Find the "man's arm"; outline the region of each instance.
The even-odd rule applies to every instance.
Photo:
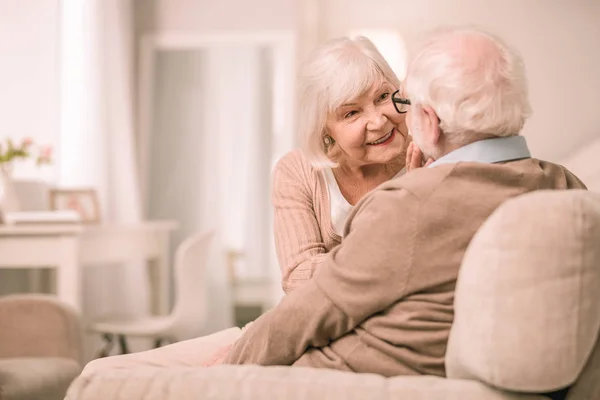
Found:
[[[323,347],[352,330],[370,316],[385,309],[402,297],[410,275],[419,204],[411,194],[401,190],[378,190],[359,203],[349,219],[346,236],[341,244],[329,253],[311,281],[288,295],[274,308],[255,321],[234,345],[225,362],[231,364],[289,365],[296,361],[309,347]]]

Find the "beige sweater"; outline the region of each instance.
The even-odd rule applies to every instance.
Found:
[[[468,244],[479,227],[500,204],[509,198],[538,189],[585,188],[577,178],[561,166],[533,159],[524,159],[503,164],[459,163],[420,169],[385,183],[358,203],[350,215],[342,243],[324,256],[312,279],[284,297],[278,305],[255,321],[235,344],[227,357],[226,364],[293,365],[330,368],[380,374],[386,376],[420,374],[445,375],[444,360],[448,336],[453,319],[454,289],[460,264]]]
[[[326,254],[341,242],[341,237],[334,231],[331,220],[331,215],[327,185],[321,172],[312,167],[300,150],[295,150],[282,157],[273,170],[272,199],[274,210],[274,233],[276,250],[282,275],[282,289],[287,293],[296,288],[311,278]]]

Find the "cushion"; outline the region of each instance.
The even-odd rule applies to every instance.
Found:
[[[79,377],[69,390],[67,400],[178,400],[182,399],[259,400],[283,399],[292,400],[442,400],[545,400],[543,396],[528,396],[493,390],[479,382],[464,380],[451,380],[430,376],[415,376],[388,378],[372,374],[359,374],[335,370],[279,366],[271,367],[223,365],[209,368],[169,368],[149,367],[118,369]]]
[[[500,389],[525,392],[549,392],[572,384],[581,372],[595,346],[600,325],[600,195],[581,190],[565,191],[538,191],[513,198],[499,207],[482,226],[473,239],[465,255],[458,279],[455,297],[455,319],[450,335],[446,359],[447,376],[451,378],[476,379]]]
[[[14,358],[10,359],[0,359],[0,399],[5,400],[63,400],[70,384],[81,370],[79,364],[74,360],[66,358]]]

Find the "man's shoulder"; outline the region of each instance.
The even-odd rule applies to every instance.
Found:
[[[551,162],[538,159],[533,159],[539,166],[541,170],[543,170],[546,175],[553,177],[555,181],[564,181],[565,188],[570,189],[574,188],[587,189],[586,185],[572,172],[564,166],[562,165]]]
[[[452,188],[459,182],[473,186],[482,185],[487,186],[495,184],[506,185],[533,184],[529,181],[539,181],[540,185],[558,189],[577,188],[585,188],[583,182],[575,175],[562,165],[534,158],[528,158],[509,162],[491,164],[485,163],[463,162],[444,164],[429,168],[421,168],[389,181],[380,186],[378,190],[391,191],[406,190],[418,198],[423,199],[442,186]]]

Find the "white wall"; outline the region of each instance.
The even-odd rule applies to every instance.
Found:
[[[600,193],[600,164],[599,160],[600,150],[600,138],[588,144],[562,161],[562,163],[566,166],[584,182],[590,191],[591,190]]]
[[[293,25],[295,18],[295,0],[249,0],[245,1],[233,0],[157,0],[157,29],[162,30],[215,30],[286,29]]]
[[[139,42],[144,35],[151,34],[157,35],[166,33],[189,34],[230,32],[296,31],[298,17],[297,13],[303,9],[297,5],[309,0],[157,0],[132,0],[134,5],[134,16],[136,51],[135,70],[138,71]]]
[[[524,133],[535,156],[555,161],[559,161],[600,135],[600,72],[600,2],[595,0],[430,0],[410,1],[388,0],[321,0],[322,38],[344,35],[356,29],[383,28],[397,29],[405,39],[409,52],[413,50],[425,33],[439,26],[463,24],[473,24],[481,26],[498,34],[519,48],[525,60],[529,78],[532,106],[535,113],[525,127]]]
[[[222,31],[277,30],[289,29],[296,25],[297,0],[153,0],[134,0],[139,29],[144,32],[185,32],[190,33]]]
[[[59,128],[59,32],[58,28],[59,0],[0,0],[0,53],[2,57],[0,64],[0,140],[8,137],[19,140],[25,137],[31,137],[38,143],[56,146],[58,142]],[[16,172],[17,177],[34,177],[37,171],[31,165],[19,166]]]

